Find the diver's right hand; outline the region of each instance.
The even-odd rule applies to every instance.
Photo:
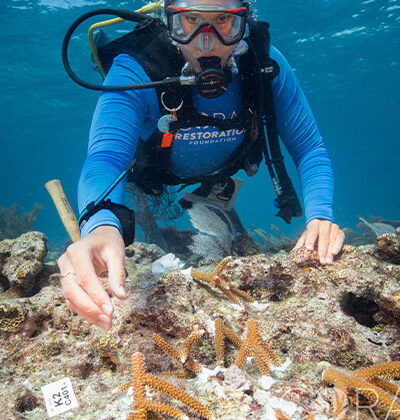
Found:
[[[113,306],[110,298],[101,283],[96,273],[107,270],[110,287],[112,294],[121,299],[126,299],[125,282],[125,253],[124,242],[118,229],[113,226],[100,226],[83,238],[69,246],[64,254],[59,258],[57,262],[60,269],[62,289],[63,294],[70,309],[89,322],[106,330],[110,329],[112,324]]]

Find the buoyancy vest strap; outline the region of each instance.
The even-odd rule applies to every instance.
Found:
[[[265,114],[268,140],[265,144],[265,162],[268,168],[273,183],[278,196],[274,203],[279,209],[277,215],[281,217],[289,224],[292,217],[300,217],[302,214],[301,206],[296,193],[285,166],[279,143],[274,106],[272,101],[266,105]],[[266,91],[266,95],[272,95],[271,81],[268,81],[265,87]],[[267,143],[269,147],[269,152],[268,154]],[[275,124],[270,122],[275,120]]]
[[[260,82],[261,101],[260,106],[266,128],[268,141],[264,142],[264,150],[265,162],[267,166],[276,192],[278,196],[274,203],[279,209],[278,216],[282,217],[289,224],[292,217],[300,217],[303,213],[295,190],[285,167],[279,141],[273,96],[272,85],[272,80],[279,72],[279,64],[270,58],[270,48],[269,25],[265,22],[252,22],[252,30],[249,37],[257,53],[257,66],[261,72],[258,77]]]

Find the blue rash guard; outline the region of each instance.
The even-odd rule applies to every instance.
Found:
[[[98,101],[91,126],[87,156],[80,177],[78,191],[79,212],[83,210],[89,202],[95,200],[133,159],[139,138],[146,139],[155,131],[160,114],[156,93],[154,89],[102,93]],[[330,158],[322,140],[312,113],[292,69],[282,54],[275,48],[271,47],[270,56],[279,63],[280,73],[272,82],[277,122],[279,135],[296,164],[303,192],[306,221],[318,218],[333,221],[333,172]],[[209,174],[221,168],[232,153],[244,139],[244,131],[236,130],[219,131],[216,127],[195,127],[179,130],[174,139],[169,168],[176,176],[189,177]],[[242,90],[240,78],[236,75],[223,95],[215,99],[208,99],[201,96],[192,87],[194,105],[198,112],[219,118],[227,119],[239,114],[242,100]],[[106,85],[136,84],[150,81],[144,70],[135,59],[128,55],[122,54],[116,57],[105,81]],[[82,237],[100,225],[111,225],[121,229],[118,219],[109,210],[101,210],[90,218],[81,230]],[[114,202],[123,204],[126,178],[113,191],[108,197]]]

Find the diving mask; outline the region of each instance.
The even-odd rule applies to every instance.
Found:
[[[172,5],[168,5],[165,10],[167,18],[167,22],[170,35],[175,41],[181,44],[188,44],[195,38],[198,40],[200,48],[204,51],[211,51],[214,47],[215,41],[219,40],[223,45],[228,46],[236,44],[243,38],[246,28],[246,18],[249,10],[248,4],[235,1],[223,0],[219,0],[214,5],[206,4],[210,1],[199,0],[195,1],[185,0],[178,0]]]

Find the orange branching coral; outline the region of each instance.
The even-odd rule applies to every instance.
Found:
[[[359,369],[353,372],[359,378],[368,380],[374,378],[400,378],[400,362],[386,362],[377,365],[373,365],[369,367],[365,368]]]
[[[215,338],[214,343],[216,350],[216,355],[217,363],[222,366],[224,364],[225,348],[225,338],[227,338],[239,347],[242,345],[242,341],[233,331],[228,328],[224,326],[221,318],[217,318],[215,321]]]
[[[133,394],[134,400],[133,413],[130,413],[127,420],[143,420],[162,418],[157,414],[163,414],[181,420],[188,420],[188,416],[180,410],[165,404],[146,399],[146,386],[163,392],[180,401],[190,407],[203,417],[207,419],[211,419],[211,414],[209,410],[182,390],[166,382],[147,373],[144,358],[140,352],[135,352],[132,357],[132,366],[133,380],[132,384],[125,384],[118,389],[122,391],[133,385]]]
[[[249,302],[255,302],[255,299],[245,292],[241,290],[236,286],[229,283],[229,279],[225,276],[220,274],[226,265],[231,259],[231,257],[226,257],[219,263],[212,273],[205,273],[198,271],[193,268],[191,270],[191,275],[194,279],[207,282],[212,288],[217,288],[222,291],[223,294],[234,303],[240,306],[242,306],[240,301],[239,301],[238,297],[242,298]]]
[[[179,362],[182,366],[183,370],[181,371],[166,372],[162,374],[171,375],[183,378],[193,378],[197,376],[201,371],[201,367],[193,358],[190,354],[190,352],[194,345],[197,344],[204,332],[204,330],[195,330],[186,338],[181,347],[180,351],[177,350],[157,334],[153,334],[153,339],[160,348],[171,356]]]
[[[346,405],[349,401],[354,405],[358,405],[359,401],[358,395],[361,395],[367,399],[371,405],[371,408],[377,407],[391,414],[393,418],[400,419],[400,403],[397,401],[400,394],[400,386],[386,380],[388,378],[400,378],[400,362],[388,362],[376,365],[349,372],[343,372],[333,369],[328,369],[324,370],[322,377],[327,382],[335,386],[334,417],[341,420],[346,418]]]
[[[306,420],[315,420],[315,413],[311,413],[307,418]]]
[[[254,320],[249,320],[247,324],[247,335],[246,339],[242,344],[239,350],[239,353],[236,360],[235,365],[240,368],[242,367],[247,355],[253,356],[261,372],[265,375],[269,375],[269,368],[274,365],[281,366],[278,358],[274,352],[262,338],[258,330],[258,323]]]
[[[277,420],[290,420],[290,418],[283,410],[279,409],[274,409],[275,415]]]

